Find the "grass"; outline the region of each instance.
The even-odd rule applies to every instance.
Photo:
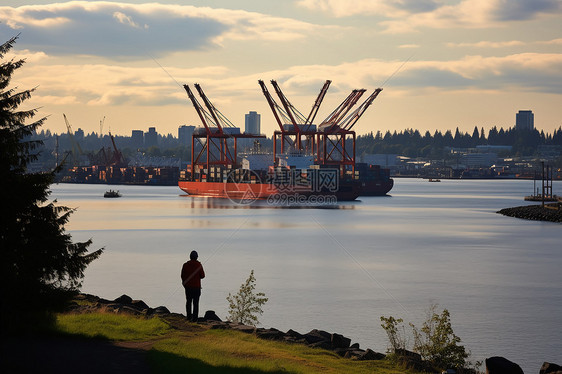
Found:
[[[157,318],[145,319],[123,314],[97,313],[89,313],[87,314],[62,314],[57,316],[56,327],[59,332],[75,335],[81,335],[87,337],[94,337],[117,341],[131,341],[146,340],[162,336],[171,331],[170,325]]]
[[[212,330],[193,324],[193,329],[183,330],[174,329],[166,322],[157,317],[149,319],[120,314],[98,313],[87,314],[62,314],[57,317],[56,329],[61,333],[89,337],[101,338],[121,342],[138,342],[151,341],[151,347],[146,357],[153,373],[183,373],[187,372],[208,373],[260,374],[293,373],[312,374],[319,373],[365,373],[396,374],[409,372],[387,360],[375,361],[358,361],[342,358],[332,352],[299,344],[291,344],[259,339],[253,335],[231,330]]]

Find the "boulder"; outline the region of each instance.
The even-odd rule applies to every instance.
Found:
[[[218,317],[214,311],[210,310],[208,310],[207,312],[206,310],[204,317],[202,318],[206,321],[215,321],[222,322],[222,320]]]
[[[327,342],[331,345],[331,334],[325,331],[316,329],[312,330],[303,336],[307,343],[310,344],[314,344],[320,342]]]
[[[496,357],[490,357],[485,360],[486,370],[486,374],[523,374],[523,371],[520,366],[515,363],[510,361],[503,357],[494,356]]]
[[[541,367],[539,374],[562,374],[562,366],[557,365],[552,363],[544,362],[542,366]]]
[[[231,326],[232,329],[235,330],[250,334],[254,333],[256,330],[257,329],[253,326],[249,326],[240,324],[236,324]]]
[[[284,333],[276,329],[272,328],[268,329],[260,329],[256,330],[256,336],[262,339],[269,340],[281,340],[285,337]]]
[[[359,355],[356,359],[359,360],[380,360],[385,358],[386,357],[384,354],[372,351],[371,349],[367,349],[366,351]]]
[[[155,314],[168,314],[171,312],[164,306],[159,306],[155,308],[154,307],[153,312]]]
[[[131,304],[131,306],[141,311],[148,309],[149,309],[149,307],[144,301],[140,300],[132,300],[130,304]]]
[[[114,300],[115,303],[124,304],[129,304],[133,301],[132,298],[127,295],[123,294],[125,295],[123,295],[119,297]]]
[[[344,356],[344,358],[354,359],[358,359],[358,357],[362,355],[365,351],[361,349],[348,349]]]
[[[351,343],[351,339],[339,334],[333,333],[330,338],[331,342],[333,348],[341,348],[345,349],[349,348]]]
[[[359,343],[355,343],[351,345],[350,348],[358,350],[360,348],[360,344]]]
[[[291,329],[286,332],[286,336],[288,336],[294,338],[295,340],[299,340],[304,339],[304,336],[296,331],[295,331]]]

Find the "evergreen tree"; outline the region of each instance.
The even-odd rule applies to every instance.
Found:
[[[1,329],[16,329],[24,323],[29,326],[29,316],[41,317],[61,306],[68,297],[79,288],[87,265],[102,253],[102,249],[89,253],[87,248],[92,242],[73,243],[70,235],[66,233],[64,227],[74,209],[56,205],[56,201],[48,202],[49,188],[54,178],[55,171],[47,173],[27,173],[28,164],[38,158],[38,148],[43,142],[30,139],[46,118],[27,124],[36,114],[38,110],[17,110],[21,103],[29,98],[35,89],[19,91],[15,88],[8,88],[13,73],[24,64],[24,60],[8,60],[4,57],[12,48],[16,41],[16,36],[0,46],[0,195],[4,199],[0,216],[0,305]]]

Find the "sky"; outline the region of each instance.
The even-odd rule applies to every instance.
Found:
[[[67,2],[10,0],[8,5],[0,5],[0,43],[18,34],[18,40],[9,58],[26,58],[26,63],[13,77],[12,86],[24,89],[36,87],[33,97],[24,104],[39,109],[39,114],[48,118],[43,127],[59,134],[66,131],[63,113],[67,116],[74,130],[81,128],[86,132],[100,132],[100,121],[105,117],[103,132],[129,136],[134,129],[145,130],[154,126],[160,134],[176,133],[180,125],[202,125],[182,85],[199,83],[215,106],[236,125],[244,129],[244,114],[254,110],[260,113],[262,133],[271,136],[277,125],[258,84],[258,79],[264,80],[273,93],[269,80],[275,79],[293,105],[307,116],[323,84],[328,78],[332,82],[317,117],[318,124],[355,88],[367,89],[365,97],[379,87],[384,89],[353,129],[358,133],[399,131],[410,128],[433,132],[459,129],[471,133],[474,128],[513,127],[518,110],[532,110],[535,115],[535,128],[550,133],[562,125],[562,0],[203,0],[157,2],[129,1],[75,1]]]

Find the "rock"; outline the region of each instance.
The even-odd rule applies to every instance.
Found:
[[[210,310],[208,310],[207,312],[206,310],[204,317],[202,318],[206,321],[215,321],[222,322],[222,320],[218,317],[214,311]]]
[[[342,348],[346,349],[350,347],[351,341],[352,340],[339,334],[333,333],[330,338],[331,342],[333,348]]]
[[[234,330],[235,330],[250,334],[254,333],[256,330],[257,329],[253,326],[249,326],[240,324],[237,324],[230,327]]]
[[[562,374],[562,366],[557,365],[552,363],[544,362],[540,370],[539,374]]]
[[[348,349],[343,358],[356,359],[364,353],[366,351],[359,349]]]
[[[125,295],[123,295],[119,297],[114,300],[115,303],[124,304],[129,304],[132,302],[132,298],[127,295],[123,294]]]
[[[149,306],[141,300],[132,300],[131,302],[131,306],[141,311],[148,309],[149,309]]]
[[[505,358],[496,356],[494,357],[490,357],[485,360],[486,370],[486,374],[523,374],[523,370],[516,363],[512,362]]]
[[[286,336],[288,336],[294,338],[295,340],[299,340],[304,339],[304,336],[301,334],[291,329],[286,332]]]
[[[360,344],[359,343],[355,343],[351,345],[350,348],[358,350],[360,348]]]
[[[325,331],[315,329],[313,330],[303,336],[305,340],[306,340],[308,344],[312,344],[323,341],[327,342],[331,345],[331,334]]]
[[[256,336],[262,339],[269,340],[283,340],[285,336],[285,334],[277,329],[272,328],[270,329],[262,329],[256,330]]]
[[[160,306],[155,308],[154,307],[153,312],[155,314],[170,314],[170,311],[164,306]]]
[[[380,360],[385,358],[386,357],[384,354],[372,351],[371,349],[367,349],[367,350],[358,356],[357,355],[357,360]]]
[[[123,312],[134,315],[139,315],[143,314],[137,309],[127,305],[123,305],[120,309],[120,312]]]

